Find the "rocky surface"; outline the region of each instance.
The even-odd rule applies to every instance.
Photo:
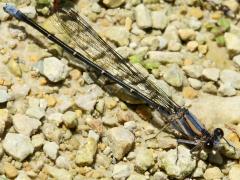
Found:
[[[240,172],[239,164],[240,152],[240,110],[240,24],[237,20],[240,16],[240,6],[237,0],[200,1],[192,0],[141,0],[81,0],[77,1],[61,1],[64,6],[71,6],[78,10],[85,20],[90,23],[103,39],[129,62],[133,63],[132,68],[139,70],[136,76],[142,74],[155,85],[162,90],[179,105],[189,109],[211,134],[216,127],[224,129],[224,136],[228,143],[222,140],[214,152],[201,151],[199,155],[201,160],[197,161],[195,156],[190,153],[190,147],[177,144],[176,138],[185,138],[174,133],[171,127],[166,127],[161,114],[145,105],[138,99],[131,97],[121,89],[115,88],[113,83],[98,72],[94,74],[91,68],[69,56],[65,51],[25,23],[18,21],[3,11],[4,2],[0,3],[0,65],[0,179],[26,180],[31,179],[97,180],[158,180],[194,178],[201,179],[223,179],[238,180]],[[109,47],[99,54],[100,46],[95,50],[88,47],[94,47],[94,43],[85,36],[79,38],[72,33],[69,37],[64,35],[51,17],[52,13],[52,1],[12,1],[30,18],[72,47],[80,45],[70,41],[74,37],[84,48],[78,51],[88,57],[85,51],[94,53],[93,61],[113,74],[127,78],[128,77],[115,70],[104,55],[110,52]],[[143,86],[136,83],[132,86],[142,91],[147,93],[149,85]],[[68,27],[75,32],[81,32],[72,24]],[[141,78],[137,81],[141,83],[146,79]],[[156,96],[151,94],[152,100]]]

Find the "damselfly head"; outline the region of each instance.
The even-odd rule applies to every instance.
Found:
[[[213,134],[214,139],[221,139],[224,135],[224,133],[222,129],[220,128],[216,128],[213,133]]]

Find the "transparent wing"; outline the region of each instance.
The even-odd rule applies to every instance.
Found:
[[[55,13],[55,18],[56,22],[60,25],[62,32],[68,35],[71,40],[76,46],[84,51],[89,59],[98,65],[104,70],[109,72],[113,75],[127,84],[141,92],[144,95],[159,105],[160,109],[161,108],[169,114],[172,114],[179,110],[180,107],[160,88],[155,85],[148,77],[143,75],[135,66],[130,63],[106,43],[88,23],[73,9],[68,10],[62,9]]]

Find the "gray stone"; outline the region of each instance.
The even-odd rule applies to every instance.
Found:
[[[125,123],[124,124],[124,128],[125,128],[132,132],[137,128],[136,122],[134,121],[129,121]]]
[[[231,83],[223,83],[225,84],[221,84],[218,90],[219,93],[223,96],[232,96],[236,95],[237,91],[233,88],[235,87],[232,87]]]
[[[63,135],[60,130],[56,125],[49,123],[44,123],[44,124],[41,129],[42,129],[42,131],[47,140],[52,141],[59,142],[61,137],[63,136]]]
[[[204,66],[198,65],[185,65],[187,66],[183,66],[183,70],[185,71],[187,75],[193,78],[198,78],[202,75],[203,67]]]
[[[99,97],[102,97],[104,93],[102,89],[99,86],[95,85],[88,85],[90,86],[86,86],[85,90],[85,94],[78,94],[75,101],[78,107],[82,108],[82,109],[87,111],[91,111],[93,110],[96,103]]]
[[[196,164],[196,160],[193,159],[189,149],[188,149],[181,145],[181,146],[178,147],[178,154],[176,149],[173,150],[169,150],[168,152],[160,152],[159,159],[159,166],[166,171],[167,174],[173,178],[182,179],[187,176],[190,175],[195,168]],[[176,162],[177,157],[178,155],[178,159]]]
[[[63,114],[58,112],[53,112],[55,113],[50,113],[52,114],[47,115],[46,119],[51,123],[56,124],[54,125],[59,126],[63,121]]]
[[[183,63],[183,59],[184,57],[182,53],[176,52],[171,52],[155,51],[149,51],[147,54],[147,56],[148,58],[153,60],[164,64],[171,63],[175,63],[181,65]]]
[[[108,125],[106,126],[111,126],[112,127],[117,125],[118,121],[117,115],[116,112],[109,112],[105,114],[102,118],[103,124]]]
[[[157,171],[153,176],[152,180],[168,180],[168,176],[164,173],[161,171]]]
[[[58,96],[58,101],[57,108],[60,112],[64,112],[70,108],[74,103],[73,99],[70,97],[71,96],[60,94],[62,95]]]
[[[45,142],[44,147],[43,145],[43,150],[47,156],[53,160],[55,160],[57,157],[58,152],[59,148],[59,145],[57,143],[53,142]]]
[[[205,68],[202,73],[203,77],[204,77],[209,80],[216,81],[218,80],[220,74],[220,70],[217,68]]]
[[[81,147],[79,149],[76,155],[75,161],[77,165],[82,166],[87,166],[91,165],[94,161],[95,155],[97,151],[97,141],[93,138],[88,138],[87,143]]]
[[[161,50],[166,48],[168,44],[168,43],[167,39],[161,36],[159,36],[158,39],[159,43],[159,47]]]
[[[200,29],[202,25],[201,21],[197,20],[197,18],[193,17],[189,19],[188,22],[189,27],[194,30],[199,30]]]
[[[236,89],[240,89],[240,73],[232,70],[226,70],[228,69],[224,70],[220,73],[220,80],[224,83],[230,83],[232,86],[233,87]]]
[[[33,153],[34,149],[34,148],[29,137],[26,136],[21,134],[12,133],[8,133],[5,137],[3,141],[3,147],[6,153],[7,153],[13,157],[13,158],[17,160],[22,161],[31,154]]]
[[[164,11],[154,11],[151,13],[152,17],[152,27],[158,29],[164,30],[167,27],[169,19],[168,21],[168,17]]]
[[[207,167],[207,165],[204,161],[200,160],[199,159],[197,166],[197,167],[194,171],[192,175],[192,177],[197,178],[198,178],[202,177]]]
[[[178,65],[174,64],[165,72],[164,71],[163,77],[166,82],[171,85],[175,87],[181,87],[183,84],[184,75],[182,70],[180,69]]]
[[[30,117],[35,118],[40,120],[41,119],[45,116],[45,112],[44,109],[43,109],[39,107],[29,107],[26,112],[26,116],[27,115]]]
[[[56,166],[59,168],[63,168],[67,170],[70,168],[70,163],[69,159],[65,156],[62,155],[60,156],[56,159]]]
[[[54,57],[48,57],[50,58],[45,58],[42,62],[42,69],[39,69],[41,74],[42,74],[47,77],[47,79],[51,81],[52,82],[58,82],[65,79],[67,77],[69,69],[66,64],[65,64],[61,61],[58,59]]]
[[[130,176],[131,172],[131,168],[129,164],[126,164],[121,162],[119,163],[115,165],[114,165],[113,169],[112,176],[114,179],[125,179]]]
[[[117,127],[110,129],[108,132],[108,137],[109,145],[112,151],[115,158],[119,160],[123,158],[131,149],[133,145],[134,141],[134,135],[128,130],[122,127]]]
[[[115,43],[120,46],[127,46],[129,43],[129,35],[130,35],[128,31],[125,27],[121,26],[112,26],[110,27],[106,30],[105,35],[107,38]]]
[[[196,79],[192,78],[188,78],[189,83],[191,86],[192,87],[195,89],[199,90],[199,88],[200,90],[202,86],[202,82]]]
[[[6,103],[9,99],[10,97],[7,91],[8,90],[0,89],[0,103]]]
[[[23,98],[27,96],[30,91],[30,86],[27,84],[21,84],[17,83],[15,84],[11,87],[12,91],[12,92],[11,96],[15,99]]]
[[[147,9],[148,8],[143,5],[145,4],[140,4],[135,8],[135,12],[136,22],[138,26],[139,27],[143,29],[152,27],[152,20],[149,10]]]
[[[33,133],[36,132],[41,125],[41,122],[37,119],[28,117],[28,116],[20,114],[16,114],[12,117],[13,119],[13,125],[16,131],[21,134],[28,136],[29,136]]]

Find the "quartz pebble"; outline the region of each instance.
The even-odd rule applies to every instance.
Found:
[[[3,103],[7,102],[10,97],[7,91],[2,89],[0,89],[0,104]]]
[[[192,78],[196,78],[196,79],[200,77],[202,75],[203,67],[200,65],[185,65],[187,66],[183,66],[183,70],[187,73],[186,74]]]
[[[114,164],[112,175],[114,179],[124,179],[130,176],[131,172],[131,168],[130,165],[123,163],[119,163],[115,165]]]
[[[92,111],[98,99],[98,98],[102,97],[104,93],[103,90],[99,87],[95,85],[90,85],[85,88],[85,94],[78,94],[75,101],[78,107],[82,108],[83,110]]]
[[[221,70],[220,76],[220,80],[224,83],[230,83],[232,86],[233,87],[237,89],[240,89],[240,73],[232,70],[223,70],[222,72]]]
[[[237,91],[233,88],[235,87],[232,87],[231,83],[223,83],[225,84],[221,84],[218,90],[219,93],[223,96],[232,96],[236,95]]]
[[[41,123],[38,119],[28,117],[28,116],[20,114],[17,114],[13,116],[13,123],[15,130],[19,133],[24,135],[29,136],[33,133],[36,132],[39,127],[40,127]]]
[[[43,150],[49,158],[53,159],[54,161],[57,157],[58,152],[59,148],[59,145],[54,142],[45,142],[44,147],[43,145]]]
[[[196,79],[192,78],[188,78],[189,83],[191,86],[192,87],[195,89],[197,89],[197,90],[201,88],[202,86],[202,82]]]
[[[176,148],[175,150],[170,150],[167,152],[161,152],[159,155],[159,163],[160,167],[164,169],[168,175],[174,178],[181,179],[182,179],[193,172],[192,171],[195,169],[196,164],[196,160],[192,159],[191,153],[190,153],[189,149],[188,149],[183,146],[179,146],[178,149],[178,153],[176,152]],[[177,154],[178,154],[178,157],[180,157],[176,163]]]
[[[204,77],[209,80],[216,81],[218,80],[220,74],[220,70],[216,68],[207,68],[205,69],[204,69],[202,73],[203,77]]]
[[[185,41],[194,40],[196,36],[196,34],[194,30],[192,29],[181,29],[179,30],[178,31],[179,35],[181,39],[181,40]]]
[[[135,13],[136,21],[138,26],[143,29],[152,27],[152,21],[150,13],[148,9],[146,9],[148,8],[143,5],[145,4],[139,4],[135,9]]]
[[[23,160],[31,154],[33,153],[34,149],[34,148],[29,137],[26,136],[21,134],[12,133],[8,133],[5,137],[3,141],[3,147],[6,152],[7,153],[11,155],[14,159],[21,161]]]
[[[43,61],[39,62],[43,64],[40,65],[41,69],[39,69],[40,73],[41,73],[45,76],[52,82],[58,82],[65,79],[67,77],[69,69],[63,62],[58,59],[54,57],[48,57],[50,58],[45,58]]]
[[[31,6],[27,6],[27,7],[20,8],[21,13],[22,12],[28,17],[32,19],[34,19],[36,17],[37,13],[35,7]]]
[[[183,77],[184,79],[183,71],[175,64],[173,65],[164,73],[163,77],[166,82],[175,87],[181,87],[183,84]]]
[[[17,180],[31,180],[31,179],[27,174],[25,171],[21,171],[17,174],[19,175],[14,179]]]
[[[128,130],[122,127],[116,127],[114,128],[113,128],[108,131],[108,135],[109,145],[112,151],[115,158],[119,160],[123,158],[131,149],[133,145],[134,141],[134,135]]]
[[[151,13],[152,17],[152,27],[158,29],[164,30],[167,27],[169,19],[168,21],[168,17],[164,11],[154,11]]]
[[[63,168],[67,170],[70,168],[70,163],[69,159],[65,156],[62,155],[60,156],[56,159],[56,166],[59,168]]]
[[[233,58],[233,62],[238,66],[236,67],[240,67],[240,55],[235,56]]]
[[[128,178],[127,180],[147,180],[147,178],[143,175],[135,173],[133,174],[131,174]]]

